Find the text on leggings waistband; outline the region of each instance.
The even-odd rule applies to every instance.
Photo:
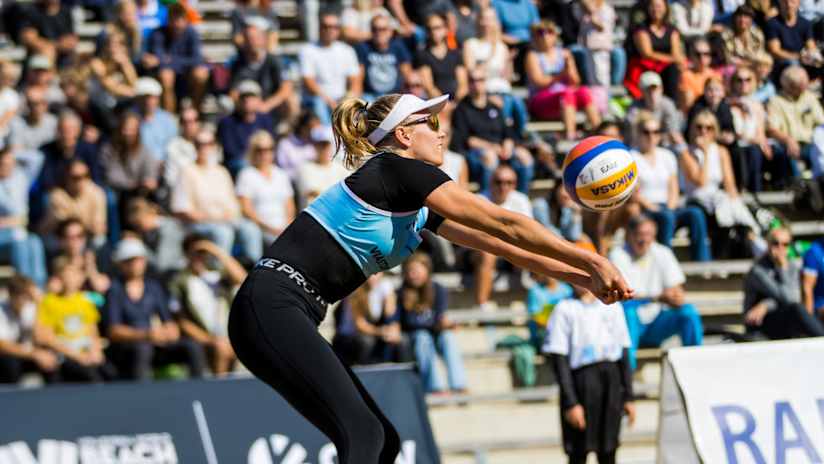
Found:
[[[309,284],[303,274],[288,264],[274,258],[262,258],[255,264],[255,268],[263,268],[272,270],[286,274],[289,279],[293,281],[315,300],[324,307],[329,304],[323,299],[315,288]]]

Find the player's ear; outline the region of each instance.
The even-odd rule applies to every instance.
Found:
[[[413,131],[411,126],[400,126],[395,128],[394,133],[395,138],[402,146],[407,148],[411,146],[412,142],[411,140]]]

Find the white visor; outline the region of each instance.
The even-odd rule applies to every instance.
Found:
[[[442,110],[450,95],[444,95],[428,100],[424,100],[412,94],[403,94],[396,103],[388,115],[372,133],[368,136],[368,140],[374,145],[381,141],[387,134],[391,132],[408,117],[413,114],[421,113],[436,114]]]

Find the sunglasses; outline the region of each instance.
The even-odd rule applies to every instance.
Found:
[[[711,56],[711,52],[709,51],[696,51],[696,54],[699,56]]]
[[[698,124],[695,126],[697,130],[710,130],[714,131],[715,129],[715,127],[711,125],[706,125]]]
[[[540,36],[555,35],[556,31],[553,29],[545,28],[535,29],[535,34]]]
[[[84,173],[80,174],[73,174],[69,175],[69,179],[76,181],[87,179],[90,175],[87,173]]]
[[[418,119],[402,125],[400,126],[409,126],[421,124],[426,124],[432,130],[437,132],[440,128],[439,118],[438,118],[437,114],[431,114],[423,118]]]
[[[377,33],[382,32],[390,31],[392,29],[389,27],[372,27],[372,31]]]
[[[644,129],[642,130],[642,134],[651,136],[660,134],[661,132],[660,130],[656,130]]]
[[[508,185],[514,185],[516,184],[516,180],[512,179],[494,179],[493,182],[496,185],[501,185],[499,186]]]
[[[790,246],[791,243],[788,241],[770,241],[770,245],[775,246],[782,247],[786,247]]]
[[[321,25],[321,27],[325,29],[339,29],[341,25],[337,24],[333,24],[326,23]]]
[[[274,146],[270,145],[266,145],[264,146],[260,146],[256,147],[255,151],[259,153],[264,152],[269,152],[274,150]]]
[[[750,82],[754,79],[750,76],[744,77],[736,76],[733,80],[736,82],[744,83],[745,82]]]

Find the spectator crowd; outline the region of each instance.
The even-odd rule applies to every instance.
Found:
[[[505,208],[527,215],[566,239],[610,257],[637,292],[603,328],[577,313],[598,305],[586,292],[540,276],[524,277],[519,270],[489,254],[457,248],[432,235],[402,267],[397,288],[387,276],[375,275],[336,308],[333,346],[349,364],[416,361],[428,392],[463,392],[468,386],[453,322],[447,317],[448,291],[432,278],[436,271],[461,271],[479,309],[492,310],[491,295],[502,274],[527,282],[533,344],[567,360],[568,386],[586,379],[580,368],[603,359],[621,364],[608,372],[614,384],[630,390],[623,372],[636,366],[635,351],[678,335],[685,346],[702,344],[702,319],[684,290],[685,274],[671,246],[678,229],[687,229],[690,261],[755,258],[745,282],[744,323],[769,338],[824,336],[824,241],[798,252],[789,230],[743,200],[742,193],[792,189],[800,207],[824,212],[824,110],[821,103],[824,27],[822,2],[731,0],[637,0],[625,18],[608,0],[461,0],[324,2],[311,37],[294,57],[283,53],[275,1],[239,0],[229,15],[231,59],[211,63],[198,24],[203,22],[197,2],[145,0],[83,1],[36,0],[2,7],[3,33],[26,51],[22,62],[0,61],[0,257],[14,268],[0,315],[0,382],[17,382],[25,372],[36,371],[47,381],[101,381],[175,376],[176,365],[194,377],[231,373],[237,362],[226,335],[226,319],[235,290],[269,245],[308,203],[350,173],[336,156],[329,119],[342,99],[356,97],[369,101],[385,93],[407,92],[426,98],[448,93],[452,99],[440,117],[448,148],[442,168],[460,185]],[[558,183],[545,194],[530,189],[536,179],[558,180],[565,146],[591,133],[620,138],[630,147],[641,174],[637,191],[624,207],[601,215],[583,210]],[[614,334],[591,358],[585,346],[572,346],[575,331],[589,325]],[[91,53],[81,53],[77,29],[87,16],[103,24]],[[550,318],[554,304],[580,299]],[[629,392],[618,405],[634,415]],[[446,380],[435,365],[438,356],[446,363]],[[565,420],[577,424],[580,411]],[[572,409],[576,396],[563,397]]]

